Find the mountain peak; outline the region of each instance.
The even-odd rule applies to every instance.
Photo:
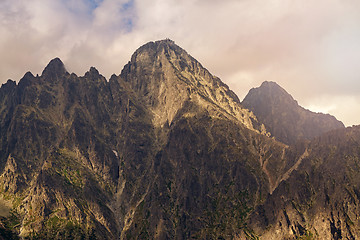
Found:
[[[247,128],[257,131],[260,126],[247,109],[243,109],[237,96],[218,78],[214,76],[206,69],[199,62],[173,41],[169,39],[146,43],[134,52],[131,58],[131,61],[125,66],[120,75],[122,79],[129,83],[133,90],[143,98],[154,114],[154,122],[161,126],[166,123],[170,123],[177,117],[181,111],[191,111],[188,109],[183,109],[185,105],[191,102],[195,102],[208,111],[212,112],[213,116],[223,115],[233,119],[240,120]]]
[[[86,72],[84,77],[89,79],[93,81],[97,81],[99,80],[103,82],[106,82],[105,76],[104,78],[95,67],[91,67],[88,72]]]
[[[7,92],[11,89],[14,89],[16,86],[16,82],[10,79],[7,82],[2,84],[0,88],[0,99],[1,97],[1,91]]]
[[[331,130],[344,127],[343,123],[337,120],[334,116],[318,113],[314,113],[299,106],[297,101],[279,85],[277,83],[267,81],[262,83],[260,87],[251,89],[242,102],[243,105],[254,113],[260,122],[264,123],[266,128],[276,138],[286,144],[292,144],[301,139],[307,139],[309,140]]]
[[[274,100],[283,101],[285,100],[280,98],[285,98],[288,103],[295,104],[297,105],[298,104],[296,100],[294,100],[292,96],[283,88],[278,84],[276,82],[270,81],[264,81],[261,85],[260,87],[251,89],[249,93],[249,95],[251,91],[257,91],[261,93],[261,95],[268,97],[270,97]]]
[[[138,58],[138,56],[147,55],[150,60],[154,61],[156,57],[162,54],[166,54],[168,56],[180,55],[184,54],[188,55],[185,50],[183,50],[180,46],[176,45],[174,41],[169,39],[165,39],[163,40],[159,40],[154,42],[152,41],[145,44],[140,47],[136,50],[132,56],[131,61],[133,62],[138,60],[142,60],[142,58]]]
[[[176,42],[168,38],[165,39],[159,40],[158,40],[153,43],[158,44],[173,45],[177,45],[174,43]]]
[[[85,73],[85,77],[97,78],[100,77],[100,73],[99,72],[96,68],[92,66],[93,67],[90,67],[89,71],[88,71]]]
[[[67,72],[63,63],[57,56],[56,58],[52,59],[42,72],[42,76],[51,80],[56,80],[57,78],[62,76],[66,74]]]
[[[268,87],[266,88],[273,87],[280,88],[282,87],[275,82],[273,81],[264,81],[261,85],[260,87]]]
[[[155,41],[151,41],[143,45],[138,49],[140,49],[148,47],[152,47],[156,46],[157,47],[161,45],[163,46],[167,45],[168,46],[177,46],[173,40],[166,38],[168,39],[159,40]]]

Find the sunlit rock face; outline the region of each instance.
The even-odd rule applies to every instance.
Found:
[[[141,95],[154,114],[154,124],[162,127],[165,123],[171,124],[179,110],[183,108],[185,103],[191,102],[204,108],[214,117],[220,116],[240,121],[249,129],[261,131],[265,132],[252,113],[242,107],[238,98],[219,78],[215,77],[197,61],[184,50],[178,46],[171,40],[162,40],[148,43],[138,49],[133,55],[130,62],[125,66],[121,74],[122,78],[131,85],[134,90]]]
[[[27,72],[18,84],[10,80],[0,87],[0,207],[11,208],[10,215],[1,215],[0,238],[59,239],[207,239],[296,239],[310,237],[325,239],[356,238],[360,236],[358,211],[359,197],[359,128],[344,129],[324,134],[313,123],[312,128],[320,136],[310,141],[301,141],[303,135],[293,132],[297,144],[281,141],[275,130],[271,132],[275,138],[271,137],[265,126],[272,127],[267,121],[258,121],[263,116],[245,108],[229,88],[171,40],[146,43],[135,52],[119,76],[113,75],[108,81],[93,67],[82,76],[68,73],[60,58],[53,59],[39,77]],[[295,107],[285,93],[273,90],[272,95]],[[284,124],[285,131],[290,132],[294,126]],[[291,116],[293,107],[282,109]]]
[[[316,113],[310,111],[298,105],[297,101],[293,99],[291,95],[287,93],[284,89],[274,82],[264,82],[260,87],[251,89],[244,99],[242,103],[245,107],[251,110],[257,117],[259,121],[263,123],[268,131],[278,140],[287,144],[293,144],[299,140],[310,140],[326,132],[340,128],[344,128],[344,124],[336,119],[335,117],[328,114]]]

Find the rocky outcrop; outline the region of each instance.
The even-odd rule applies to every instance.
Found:
[[[26,179],[26,175],[24,175],[22,169],[18,165],[15,160],[11,155],[9,155],[6,162],[2,175],[0,176],[1,182],[0,184],[2,188],[2,191],[7,192],[14,194],[23,188]]]
[[[344,128],[344,124],[336,119],[335,117],[328,114],[315,113],[303,108],[282,88],[274,82],[264,82],[260,87],[251,89],[242,102],[243,105],[254,113],[261,123],[263,123],[268,131],[278,140],[287,144],[293,144],[299,140],[310,140],[324,133],[335,129]]]

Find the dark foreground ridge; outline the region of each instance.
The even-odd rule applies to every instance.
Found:
[[[330,116],[314,115],[298,106],[286,92],[274,83],[263,83],[265,91],[252,90],[242,104],[226,84],[214,76],[184,50],[168,39],[145,44],[135,52],[119,76],[113,75],[108,82],[93,66],[83,77],[68,73],[60,58],[53,59],[39,77],[27,72],[18,84],[10,80],[0,87],[0,238],[55,239],[234,239],[355,239],[360,237],[359,203],[360,195],[359,157],[360,127],[346,128]],[[293,125],[283,123],[283,132],[275,131],[279,126],[269,118],[279,115],[275,105],[280,103],[297,107],[283,107],[281,114],[303,118],[306,123]],[[327,129],[320,126],[333,121],[329,130],[339,126],[338,130],[326,133]],[[306,135],[301,129],[310,126],[315,135]],[[271,91],[271,98],[263,106],[263,99],[269,98],[267,91]],[[253,104],[252,112],[245,108],[249,102]],[[284,132],[292,138],[282,139]],[[280,118],[276,122],[286,121]],[[269,137],[269,131],[275,138]]]

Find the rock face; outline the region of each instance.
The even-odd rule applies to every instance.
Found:
[[[218,78],[213,76],[197,61],[184,50],[178,46],[171,40],[162,40],[164,41],[151,42],[146,44],[138,49],[133,55],[130,62],[124,68],[120,77],[130,84],[132,89],[142,97],[149,109],[153,112],[154,116],[153,122],[155,126],[164,126],[165,123],[170,125],[176,116],[178,111],[183,108],[185,104],[193,103],[207,110],[212,117],[222,117],[242,122],[246,127],[250,129],[264,132],[265,129],[259,124],[254,115],[242,107],[238,98],[234,92]]]
[[[360,167],[360,154],[359,150],[360,136],[360,126],[351,128],[342,129],[325,134],[313,140],[301,150],[307,153],[292,173],[287,179],[282,182],[264,204],[259,205],[253,213],[250,225],[265,239],[359,239]]]
[[[359,185],[357,173],[359,149],[358,128],[344,129],[317,138],[311,142],[300,142],[290,147],[269,137],[264,125],[240,103],[236,95],[219,79],[213,76],[199,63],[171,40],[146,43],[136,51],[119,76],[114,75],[107,81],[93,66],[83,77],[68,73],[60,59],[53,59],[39,77],[27,72],[18,84],[10,80],[0,88],[0,197],[11,205],[10,216],[1,217],[0,236],[4,238],[55,239],[243,239],[298,239],[311,235],[331,239],[359,237],[358,198]],[[330,174],[340,168],[338,175]]]
[[[344,128],[344,124],[329,114],[315,113],[303,108],[282,88],[274,82],[264,82],[260,87],[251,89],[243,101],[242,104],[256,115],[260,122],[264,124],[267,130],[278,140],[287,144],[293,144],[299,140],[310,140],[324,133],[335,129]]]

